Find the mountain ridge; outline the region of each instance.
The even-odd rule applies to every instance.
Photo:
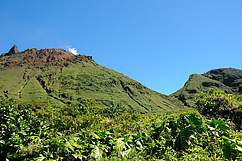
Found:
[[[202,75],[214,80],[216,80],[230,87],[236,91],[240,83],[241,85],[242,83],[242,71],[238,69],[232,68],[220,68],[218,69],[214,69],[207,72],[203,74]]]
[[[194,74],[190,75],[188,80],[182,88],[168,96],[152,90],[146,87],[140,83],[114,70],[102,66],[95,62],[91,56],[77,55],[63,49],[39,49],[35,48],[29,49],[20,52],[15,44],[7,53],[0,55],[0,95],[2,95],[24,101],[42,101],[46,103],[50,103],[61,106],[69,104],[81,105],[83,102],[95,99],[99,106],[122,106],[136,110],[140,112],[153,112],[170,113],[184,111],[194,106],[196,94],[199,94],[203,91],[207,91],[214,87],[217,90],[224,90],[226,93],[235,94],[239,84],[242,84],[242,70],[231,68],[224,68],[214,69],[202,74]]]
[[[229,94],[233,94],[236,95],[240,84],[242,84],[242,70],[237,69],[233,68],[219,68],[217,69],[213,69],[203,74],[191,74],[188,80],[182,88],[168,96],[173,96],[177,98],[179,100],[184,103],[185,106],[191,107],[194,105],[195,101],[196,94],[200,94],[202,91],[206,92],[213,88],[216,90],[222,90]]]
[[[75,55],[68,51],[66,51],[63,49],[53,49],[55,48],[49,49],[42,49],[38,50],[37,48],[27,49],[21,52],[19,52],[16,45],[14,45],[10,50],[8,53],[0,55],[0,57],[10,56],[9,57],[9,59],[3,64],[2,62],[0,65],[2,65],[5,67],[18,65],[25,64],[36,64],[53,63],[57,63],[63,61],[65,61],[71,59],[75,59],[79,58],[84,59],[92,59],[92,56],[79,55]],[[12,60],[11,58],[16,58]]]
[[[79,106],[85,101],[92,99],[95,99],[99,106],[121,106],[133,109],[140,112],[154,112],[169,113],[187,110],[188,108],[174,97],[169,97],[154,91],[120,73],[102,66],[96,63],[91,56],[79,55],[75,55],[63,49],[40,49],[33,48],[11,54],[2,54],[0,57],[0,93],[12,98],[19,99],[23,101],[41,101],[58,105],[75,104]]]

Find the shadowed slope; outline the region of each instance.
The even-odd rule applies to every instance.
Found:
[[[234,90],[237,90],[240,84],[242,84],[242,70],[231,68],[222,68],[218,69],[214,69],[207,72],[203,74],[202,75],[214,80],[216,80],[230,87]]]

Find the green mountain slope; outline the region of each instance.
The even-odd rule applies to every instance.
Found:
[[[103,67],[98,64],[89,56],[79,55],[75,55],[62,49],[44,49],[40,50],[34,49],[28,49],[22,52],[19,52],[14,45],[15,50],[11,49],[9,53],[0,55],[0,93],[10,98],[19,99],[23,101],[39,101],[49,103],[56,105],[73,104],[79,105],[85,101],[92,99],[95,99],[99,106],[121,106],[134,109],[140,112],[158,112],[167,113],[183,111],[189,109],[174,97],[164,95],[151,90],[139,83],[113,70]]]
[[[198,94],[202,92],[200,91],[205,91],[206,92],[212,88],[219,90],[225,91],[227,93],[236,95],[239,85],[242,84],[242,70],[231,68],[222,68],[218,69],[214,69],[205,73],[201,75],[197,74],[192,74],[189,78],[189,79],[181,89],[174,93],[169,96],[175,97],[181,101],[182,102],[187,106],[190,107],[194,105],[195,101],[196,94]]]
[[[169,96],[173,96],[177,98],[185,104],[183,105],[189,106],[189,107],[194,105],[195,101],[196,94],[198,94],[202,92],[203,91],[207,91],[211,89],[211,88],[215,88],[217,90],[222,90],[228,93],[233,93],[232,89],[229,87],[220,82],[206,77],[198,74],[192,74],[189,78],[189,79],[185,84],[183,88],[172,94]]]

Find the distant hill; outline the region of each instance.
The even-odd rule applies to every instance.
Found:
[[[239,84],[242,84],[242,70],[231,68],[222,68],[218,69],[214,69],[200,75],[198,74],[192,74],[189,78],[189,79],[181,89],[174,93],[169,96],[175,97],[185,104],[185,106],[191,107],[193,106],[195,102],[195,98],[196,94],[200,94],[202,90],[203,91],[207,92],[209,89],[214,88],[217,90],[222,90],[230,94],[237,94],[237,89],[238,91]]]
[[[176,98],[172,96],[167,96],[156,92],[150,89],[122,74],[110,69],[104,67],[96,63],[91,56],[79,55],[75,55],[62,49],[43,49],[39,50],[34,48],[19,52],[16,45],[14,45],[9,52],[1,55],[0,58],[0,95],[11,98],[18,99],[22,101],[39,101],[61,106],[68,104],[80,105],[85,101],[95,99],[98,106],[121,106],[134,109],[140,112],[153,112],[170,113],[184,111],[190,109]]]

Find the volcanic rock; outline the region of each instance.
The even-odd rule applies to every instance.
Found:
[[[19,51],[16,45],[14,43],[14,45],[6,55],[10,55],[14,54],[19,53]]]
[[[221,69],[217,69],[211,70],[203,74],[202,75],[211,79],[216,80],[234,89],[235,90],[237,90],[239,86],[239,84],[242,84],[242,70],[231,68],[219,68]]]
[[[20,52],[18,50],[16,45],[14,45],[10,50],[8,53],[4,54],[1,56],[4,63],[5,64],[1,64],[5,67],[17,66],[21,66],[24,64],[31,64],[35,65],[42,64],[55,64],[59,62],[64,62],[71,59],[87,59],[91,60],[92,58],[91,56],[79,55],[75,55],[68,51],[66,51],[63,49],[43,49],[39,50],[36,48],[28,49],[24,51]],[[13,54],[16,54],[17,52],[18,54],[13,56]],[[8,57],[10,56],[11,58]],[[0,67],[1,69],[1,65]]]

